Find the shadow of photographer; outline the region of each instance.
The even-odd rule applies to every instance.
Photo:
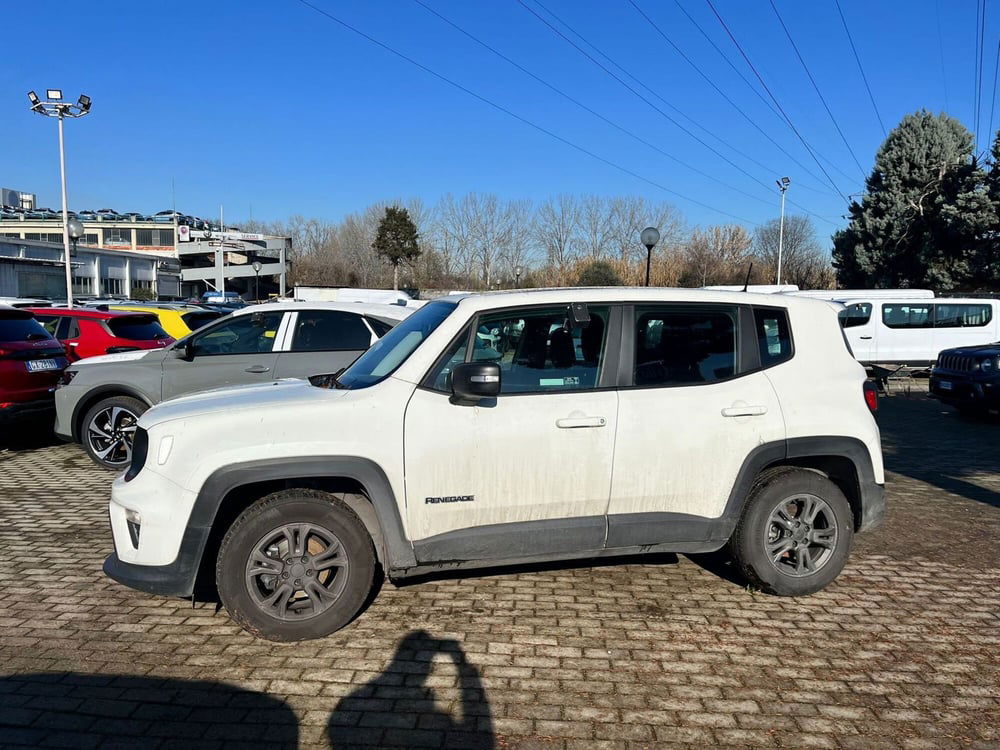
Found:
[[[343,698],[337,705],[328,722],[328,735],[332,747],[379,746],[462,748],[485,750],[496,747],[490,707],[476,666],[468,662],[458,641],[433,637],[425,630],[415,630],[406,635],[399,644],[391,662],[380,675]],[[446,675],[454,669],[454,676]]]

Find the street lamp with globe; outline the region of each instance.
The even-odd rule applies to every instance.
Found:
[[[255,301],[259,301],[259,274],[262,268],[262,264],[258,261],[255,260],[252,264],[252,267],[255,273]]]
[[[648,227],[643,229],[640,235],[640,240],[647,250],[646,276],[645,281],[645,286],[650,286],[651,254],[653,248],[658,242],[660,238],[660,232],[654,227]]]

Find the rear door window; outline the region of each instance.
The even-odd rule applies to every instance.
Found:
[[[934,324],[935,328],[948,328],[981,327],[988,325],[992,320],[992,306],[988,304],[958,304],[936,303],[935,308],[935,315]]]
[[[372,334],[360,315],[348,312],[331,310],[303,311],[298,313],[291,348],[293,352],[338,351],[360,351],[367,350],[371,344]]]
[[[159,323],[156,317],[152,315],[132,315],[108,319],[107,324],[114,336],[131,340],[153,340],[167,338],[168,335]]]
[[[737,370],[737,331],[738,309],[734,306],[660,305],[635,307],[635,355],[634,382],[636,386],[679,386],[715,382],[733,377]]]

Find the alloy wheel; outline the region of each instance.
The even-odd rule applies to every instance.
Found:
[[[839,537],[835,515],[830,505],[824,499],[812,494],[798,494],[783,500],[776,505],[770,514],[764,531],[766,551],[771,564],[783,574],[794,577],[806,577],[814,574],[826,565],[835,552]]]
[[[109,465],[125,467],[130,461],[133,441],[138,419],[137,415],[122,406],[110,406],[97,413],[87,426],[87,439],[95,456]]]
[[[298,621],[312,618],[327,610],[337,602],[347,583],[350,564],[344,547],[333,533],[319,525],[307,523],[290,523],[277,528],[260,539],[253,547],[246,566],[245,583],[253,602],[266,614],[283,621]]]

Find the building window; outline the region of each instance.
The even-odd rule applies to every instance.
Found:
[[[103,294],[108,295],[120,295],[124,294],[124,283],[122,279],[114,278],[103,278],[101,281],[101,286]]]
[[[84,239],[84,244],[91,245],[97,245],[99,241],[97,233],[86,233]]]
[[[173,246],[174,242],[173,229],[136,229],[136,242],[137,246],[158,246],[160,247]]]
[[[38,233],[25,233],[23,239],[28,240],[36,240],[36,241],[41,239],[41,235]]]
[[[150,291],[154,291],[154,282],[151,280],[143,280],[133,279],[130,283],[130,288],[131,292],[141,289]]]
[[[131,246],[131,229],[123,228],[106,228],[104,231],[104,244],[109,245],[120,245],[125,244]]]
[[[0,233],[0,236],[5,237],[12,238],[16,238],[20,239],[20,233],[12,233],[8,232],[6,233]]]
[[[74,274],[72,278],[72,288],[74,294],[85,295],[90,295],[94,293],[92,276],[82,276]]]

